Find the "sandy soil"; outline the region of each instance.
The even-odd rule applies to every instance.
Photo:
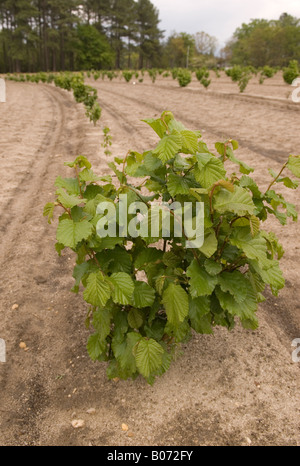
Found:
[[[86,120],[83,108],[75,103],[69,93],[47,85],[7,83],[7,104],[0,104],[0,157],[2,169],[2,195],[0,201],[0,262],[0,338],[5,339],[7,347],[7,363],[0,363],[0,445],[300,445],[299,365],[292,362],[292,340],[300,337],[299,272],[297,225],[290,222],[286,229],[274,222],[267,223],[280,237],[286,251],[282,264],[287,284],[276,301],[270,295],[259,311],[260,329],[254,333],[237,327],[232,333],[217,328],[214,335],[196,336],[185,346],[183,356],[175,362],[169,372],[150,387],[142,380],[113,382],[106,379],[105,364],[90,362],[84,347],[89,333],[84,326],[86,306],[81,296],[69,292],[73,282],[71,275],[74,258],[69,252],[59,258],[54,250],[55,226],[49,226],[42,216],[43,205],[53,197],[55,176],[68,174],[62,163],[80,154],[88,155],[99,173],[109,173],[103,153],[101,128],[109,125],[113,139],[113,156],[124,155],[128,149],[147,150],[158,140],[155,134],[140,119],[157,116],[164,110],[169,109],[191,129],[200,129],[211,148],[215,141],[230,137],[240,140],[239,157],[258,169],[254,177],[263,187],[268,185],[268,166],[278,169],[290,153],[299,153],[299,128],[300,106],[289,101],[290,89],[278,75],[261,86],[253,81],[242,96],[226,76],[221,76],[207,92],[195,81],[187,88],[181,90],[173,80],[160,78],[153,86],[149,79],[135,85],[122,82],[91,81],[97,88],[103,112],[100,124],[95,128]],[[300,208],[299,193],[287,192],[286,196]],[[71,419],[83,419],[86,425],[81,429],[73,429]],[[21,341],[26,343],[28,351],[18,347]],[[122,432],[122,422],[129,426],[128,432]]]

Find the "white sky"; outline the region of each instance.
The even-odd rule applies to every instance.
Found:
[[[258,18],[271,19],[278,19],[280,15],[284,12],[300,18],[300,0],[151,0],[154,6],[159,9],[161,22],[159,27],[166,31],[165,36],[167,36],[173,31],[193,34],[197,32],[204,31],[218,39],[220,47],[223,47],[225,42],[231,37],[236,28],[240,26],[243,22],[247,23],[252,19]]]

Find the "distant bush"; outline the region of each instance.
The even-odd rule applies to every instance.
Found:
[[[289,66],[283,70],[283,75],[284,81],[288,84],[292,84],[293,82],[300,74],[299,66],[297,60],[293,60],[289,62]]]
[[[181,87],[185,87],[191,82],[192,78],[192,74],[190,70],[186,69],[181,69],[178,71],[177,78],[178,82],[180,86]]]

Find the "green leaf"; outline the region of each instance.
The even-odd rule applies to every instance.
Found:
[[[255,182],[251,177],[244,175],[243,175],[240,180],[240,187],[247,188],[252,192],[254,198],[260,199],[262,195],[261,191],[260,190]]]
[[[232,193],[226,190],[222,189],[214,196],[214,209],[218,212],[222,214],[227,212],[231,212],[236,214],[242,216],[249,214],[253,214],[255,210],[255,206],[251,196],[247,190],[243,188],[236,186],[234,193]]]
[[[199,150],[198,141],[198,137],[196,133],[192,131],[186,130],[185,130],[180,131],[180,132],[182,147],[182,152],[190,154],[194,154]]]
[[[205,235],[204,242],[202,246],[202,247],[198,249],[208,258],[212,256],[217,250],[218,246],[218,242],[214,231],[211,231]]]
[[[171,324],[178,325],[187,317],[189,308],[188,295],[180,285],[176,285],[172,282],[164,292],[162,300],[165,308],[168,320]]]
[[[180,265],[182,261],[181,257],[179,255],[172,251],[168,251],[164,253],[163,258],[163,263],[168,267],[172,267],[170,268],[176,267]]]
[[[230,141],[232,145],[233,150],[237,150],[239,148],[239,144],[238,141],[234,140],[230,140]]]
[[[264,262],[263,268],[257,261],[251,261],[251,266],[254,270],[261,278],[263,282],[269,284],[274,295],[277,297],[279,290],[283,288],[285,284],[285,280],[282,272],[279,266],[279,262],[275,260],[268,260]]]
[[[257,302],[256,293],[253,288],[249,279],[247,288],[247,292],[246,299],[241,303],[236,300],[233,295],[228,292],[223,292],[220,288],[216,287],[216,294],[222,308],[230,313],[231,315],[240,317],[242,319],[246,319],[257,321],[255,314],[257,307]]]
[[[60,243],[56,243],[55,246],[55,248],[59,256],[61,256],[61,253],[64,248],[65,250],[65,245],[64,245]]]
[[[78,156],[75,160],[74,162],[66,163],[64,164],[67,166],[73,168],[76,166],[80,167],[81,168],[85,167],[89,169],[90,167],[91,169],[91,164],[85,156]]]
[[[258,260],[261,264],[265,264],[267,260],[267,245],[265,239],[259,235],[253,238],[250,233],[246,229],[242,228],[235,229],[235,230],[230,238],[230,243],[235,246],[242,250],[246,257],[250,259]]]
[[[179,194],[186,195],[184,194],[189,194],[192,183],[187,179],[181,176],[170,173],[168,177],[167,186],[168,190],[170,194],[173,198],[177,195]]]
[[[198,161],[197,166],[194,170],[194,175],[196,180],[200,183],[203,188],[209,188],[218,181],[225,178],[226,171],[222,162],[211,154],[204,153],[202,154],[197,154],[196,156]]]
[[[299,186],[299,181],[292,180],[292,179],[288,177],[285,177],[278,179],[277,182],[282,182],[287,188],[292,189],[297,189]]]
[[[117,244],[114,249],[110,250],[106,250],[99,254],[100,262],[101,264],[104,263],[108,264],[108,269],[111,273],[124,272],[130,275],[132,267],[131,257],[128,251],[124,249]],[[102,257],[103,261],[100,261]]]
[[[287,168],[298,178],[300,178],[300,155],[295,156],[291,155],[290,156],[288,160]]]
[[[120,183],[122,184],[126,182],[126,178],[124,174],[116,168],[116,166],[113,162],[109,162],[107,165],[110,167],[117,177]]]
[[[167,322],[166,327],[165,325],[164,333],[172,338],[175,342],[176,343],[187,342],[191,337],[191,328],[189,323],[187,319],[183,320],[185,321],[179,323],[179,324],[175,325],[170,322]]]
[[[63,188],[69,193],[67,194],[78,196],[80,195],[80,190],[79,183],[77,178],[62,178],[61,176],[57,176],[55,183],[55,186],[59,188]]]
[[[140,120],[146,123],[157,133],[160,138],[163,138],[166,133],[166,126],[165,126],[160,118],[159,119],[149,118],[151,119],[146,119]]]
[[[212,334],[213,332],[211,324],[210,306],[210,302],[209,298],[205,296],[206,297],[199,297],[194,299],[190,298],[189,301],[189,316],[191,323],[192,328],[198,333],[203,334]]]
[[[150,173],[153,172],[157,171],[159,169],[163,167],[161,160],[156,157],[150,152],[148,152],[145,156],[144,160],[144,164],[146,168]]]
[[[132,297],[134,290],[134,284],[132,279],[130,275],[126,273],[122,272],[113,273],[108,280],[113,285],[112,298],[114,302],[118,304],[127,305],[131,303]]]
[[[70,219],[63,219],[58,225],[56,237],[57,237],[57,241],[67,247],[74,249],[81,240],[86,240],[90,237],[93,232],[93,226],[86,220],[79,222],[75,222]]]
[[[178,153],[181,147],[181,139],[180,135],[176,134],[172,134],[174,135],[168,135],[163,137],[155,149],[152,153],[160,159],[164,164],[174,157],[176,153]]]
[[[151,307],[155,299],[155,290],[145,282],[136,281],[135,284],[133,295],[133,305],[138,308]]]
[[[55,204],[51,202],[45,205],[43,212],[43,216],[48,217],[48,223],[51,224],[51,220],[53,219]]]
[[[133,353],[133,350],[135,346],[140,340],[142,338],[140,334],[135,332],[131,332],[127,334],[126,339],[121,340],[114,338],[112,341],[112,348],[115,356],[122,370],[125,371],[126,376],[129,377],[135,373],[137,369],[136,364],[135,357]]]
[[[191,264],[187,269],[186,275],[190,278],[189,283],[190,287],[189,289],[190,295],[194,298],[204,296],[211,295],[218,281],[216,277],[210,275],[206,272],[204,268],[200,267],[197,261],[194,259]]]
[[[112,313],[110,309],[106,308],[104,309],[98,309],[93,315],[93,319],[92,324],[95,329],[101,340],[105,340],[108,335],[110,334],[111,326]]]
[[[59,188],[58,190],[57,188],[56,194],[58,197],[58,201],[66,208],[71,208],[75,206],[77,206],[81,204],[84,204],[87,200],[74,195],[69,195],[63,188]]]
[[[99,181],[100,181],[101,178],[96,175],[93,171],[92,169],[85,168],[84,170],[79,173],[79,177],[80,181],[84,182],[88,182],[93,183]]]
[[[242,303],[246,299],[248,291],[248,285],[249,279],[245,277],[242,273],[236,270],[232,272],[224,272],[218,276],[219,283],[221,288],[224,293],[228,292],[233,295],[235,299],[238,303]]]
[[[131,309],[128,314],[128,323],[131,328],[135,329],[139,329],[143,324],[144,320],[144,316],[143,312],[139,309]]]
[[[99,271],[100,272],[91,273],[87,279],[87,287],[83,293],[83,297],[85,301],[94,306],[104,307],[109,299],[111,294],[111,290],[109,284],[107,283],[103,274]]]
[[[118,307],[116,311],[114,314],[114,328],[113,332],[115,337],[118,339],[123,339],[124,334],[127,332],[128,328],[128,323],[127,316],[128,316],[127,312],[122,310]]]
[[[134,264],[136,269],[141,269],[145,267],[150,263],[154,263],[158,261],[162,261],[163,256],[163,252],[162,251],[155,248],[148,247],[150,248],[145,249],[138,254],[135,260]]]
[[[73,277],[75,280],[75,284],[72,289],[73,292],[78,293],[79,289],[79,286],[84,277],[87,277],[89,273],[98,271],[97,270],[97,265],[92,261],[87,261],[89,262],[84,262],[75,266],[73,272]]]
[[[93,361],[96,361],[102,354],[106,350],[107,344],[105,340],[101,339],[101,338],[98,333],[93,333],[88,339],[87,346],[87,350],[90,357]]]
[[[222,270],[222,266],[220,263],[216,262],[213,260],[207,259],[204,264],[204,266],[207,272],[211,275],[218,275]]]
[[[164,350],[161,345],[154,340],[150,339],[142,338],[138,343],[136,348],[135,353],[136,364],[139,371],[144,377],[148,378],[152,373],[156,371],[161,367],[162,363],[162,357]]]

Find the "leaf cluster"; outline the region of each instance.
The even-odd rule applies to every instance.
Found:
[[[194,331],[201,334],[211,334],[216,326],[223,326],[231,330],[238,321],[247,329],[255,330],[258,326],[257,312],[259,303],[264,300],[264,290],[269,286],[275,297],[284,286],[284,279],[279,263],[284,251],[275,233],[263,230],[263,223],[270,215],[276,217],[283,226],[290,216],[296,222],[297,214],[294,206],[286,201],[275,187],[282,184],[292,189],[298,188],[300,173],[300,156],[291,155],[278,174],[271,170],[270,183],[266,191],[261,190],[251,176],[253,169],[236,156],[238,142],[230,139],[215,144],[214,150],[209,149],[198,131],[189,130],[176,120],[171,112],[166,111],[157,119],[144,120],[155,132],[160,140],[153,148],[142,153],[132,151],[108,164],[113,176],[99,176],[94,173],[90,163],[83,155],[66,165],[73,171],[73,177],[67,178],[58,177],[55,183],[57,189],[55,201],[45,205],[44,213],[50,224],[56,209],[60,211],[58,222],[56,250],[60,255],[65,248],[71,249],[76,255],[73,292],[77,293],[82,290],[84,299],[89,307],[86,319],[86,327],[94,329],[87,342],[88,352],[93,361],[108,361],[107,373],[109,378],[135,378],[140,374],[150,383],[167,371],[182,342],[188,341]],[[187,247],[188,236],[183,225],[181,233],[176,235],[173,224],[169,237],[165,237],[160,219],[155,219],[157,230],[155,238],[146,234],[141,228],[139,234],[133,234],[129,227],[132,222],[136,222],[136,232],[141,227],[145,217],[135,216],[129,209],[131,202],[139,202],[152,219],[152,203],[162,201],[168,205],[173,219],[172,204],[177,201],[183,210],[184,203],[202,202],[204,207],[204,243],[193,248]],[[98,236],[97,227],[99,221],[108,220],[108,213],[97,210],[98,204],[105,201],[120,212],[120,199],[126,193],[128,201],[127,218],[116,216],[116,236]],[[236,171],[231,173],[227,167],[227,160],[236,166]]]

